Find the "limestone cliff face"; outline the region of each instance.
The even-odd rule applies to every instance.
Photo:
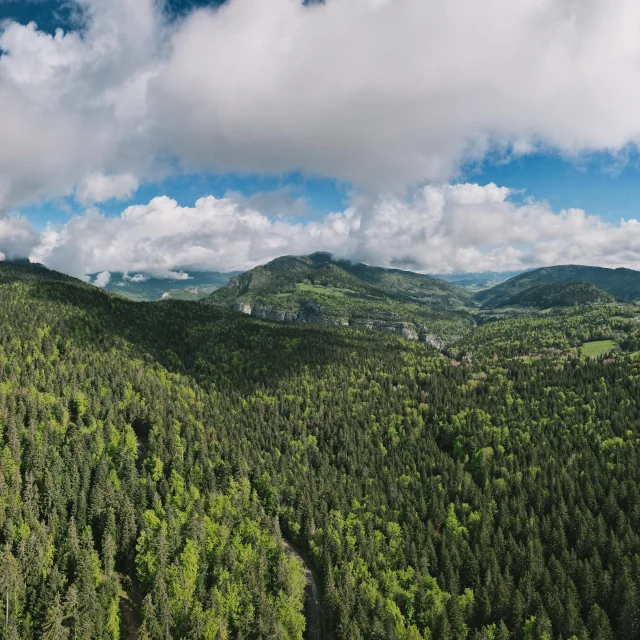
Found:
[[[271,308],[266,306],[257,305],[252,308],[251,315],[263,320],[279,322],[292,322],[297,321],[298,315],[295,311],[281,310]]]
[[[395,334],[410,340],[419,340],[440,349],[444,348],[446,342],[441,336],[428,332],[428,328],[421,324],[404,321],[385,321],[367,318],[327,317],[319,304],[313,301],[305,301],[298,311],[278,309],[264,305],[245,302],[236,302],[233,306],[234,310],[266,321],[285,322],[296,322],[349,327],[357,329],[363,329]]]
[[[359,329],[367,329],[396,334],[411,340],[418,340],[419,336],[415,325],[409,322],[387,322],[365,319],[354,319],[350,321],[350,326]]]

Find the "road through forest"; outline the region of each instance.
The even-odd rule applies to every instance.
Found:
[[[287,549],[297,558],[301,561],[304,567],[306,580],[305,593],[305,606],[306,628],[304,636],[305,640],[323,640],[323,632],[320,601],[318,589],[315,577],[302,556],[287,541],[283,541]]]

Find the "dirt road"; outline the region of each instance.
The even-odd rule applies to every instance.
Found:
[[[304,559],[288,542],[284,541],[286,548],[296,557],[301,561],[304,567],[306,579],[305,596],[305,606],[306,628],[304,636],[305,640],[322,640],[323,636],[321,610],[319,594],[315,577]]]

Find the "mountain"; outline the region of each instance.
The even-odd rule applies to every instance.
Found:
[[[375,329],[399,334],[411,339],[422,339],[437,344],[464,334],[474,323],[468,312],[477,307],[470,294],[460,287],[429,276],[395,269],[388,269],[336,259],[327,253],[316,253],[311,255],[298,257],[286,256],[232,278],[227,286],[221,288],[205,299],[206,303],[233,309],[266,320],[307,322]]]
[[[65,274],[50,269],[38,263],[32,263],[27,259],[0,261],[0,284],[13,283],[21,281],[41,284],[45,282],[59,281],[68,282],[72,282],[81,286],[85,285],[80,281]]]
[[[132,300],[141,301],[154,301],[168,298],[186,300],[198,300],[206,297],[219,288],[226,285],[233,276],[238,275],[239,272],[226,273],[216,272],[199,272],[195,271],[187,273],[180,271],[175,278],[160,278],[141,273],[129,274],[112,272],[108,283],[104,288],[109,291],[122,295]],[[89,274],[90,281],[95,283],[98,274]]]
[[[489,309],[503,306],[516,295],[532,286],[575,283],[579,282],[592,284],[605,292],[628,302],[635,302],[640,300],[640,271],[623,268],[613,269],[574,265],[565,265],[561,266],[546,267],[523,273],[489,289],[478,292],[474,295],[474,299],[482,304],[482,308]]]
[[[518,293],[504,303],[505,307],[519,306],[543,309],[588,305],[598,305],[619,302],[620,300],[590,283],[576,282],[565,284],[534,285]]]

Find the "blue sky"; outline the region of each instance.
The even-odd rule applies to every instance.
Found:
[[[532,2],[517,8],[507,0],[463,0],[456,10],[435,0],[358,0],[303,6],[284,0],[228,0],[221,12],[194,13],[194,9],[224,4],[205,0],[167,0],[161,12],[154,0],[0,0],[0,211],[10,223],[0,223],[0,254],[26,253],[77,276],[85,271],[138,269],[164,273],[178,268],[241,269],[285,253],[324,250],[379,264],[443,272],[507,270],[564,262],[640,267],[640,165],[636,143],[640,140],[640,79],[633,48],[640,34],[626,27],[640,18],[635,0],[624,0],[610,21],[606,0],[597,0],[565,15]],[[502,26],[489,19],[485,4],[501,8]],[[504,149],[520,149],[505,159]],[[34,21],[38,29],[20,27]],[[133,204],[137,211],[121,216]]]
[[[531,198],[549,203],[554,210],[580,208],[600,216],[606,221],[614,223],[622,218],[640,217],[640,170],[636,157],[626,158],[622,166],[615,156],[602,155],[589,159],[575,160],[565,159],[554,153],[538,153],[511,159],[509,162],[488,160],[465,167],[459,174],[459,180],[482,184],[493,183],[513,189],[512,199],[517,202]],[[99,207],[108,215],[119,215],[126,206],[148,203],[154,197],[166,195],[186,206],[193,206],[198,199],[207,195],[222,197],[230,191],[249,196],[257,192],[269,192],[289,187],[292,193],[307,199],[309,219],[319,219],[325,214],[341,210],[349,204],[350,186],[332,179],[307,178],[298,173],[279,176],[224,174],[219,175],[206,173],[178,175],[156,183],[143,184],[131,199],[104,203]],[[28,216],[38,227],[44,228],[48,222],[63,223],[72,215],[82,212],[83,207],[70,198],[21,207],[20,211]]]
[[[487,160],[472,167],[467,167],[463,174],[465,180],[482,183],[492,182],[509,187],[519,192],[512,197],[517,201],[528,197],[549,202],[554,209],[581,208],[613,223],[621,218],[639,217],[640,213],[640,168],[637,153],[630,153],[622,159],[616,155],[604,154],[589,155],[579,159],[566,159],[555,153],[538,153],[523,156],[504,162]]]

